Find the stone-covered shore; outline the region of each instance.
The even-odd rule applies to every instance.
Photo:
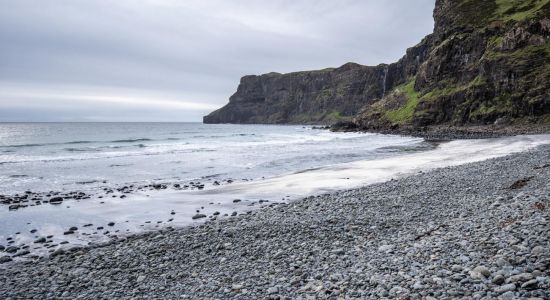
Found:
[[[398,126],[394,128],[364,128],[351,121],[341,121],[330,126],[322,127],[318,127],[315,129],[329,129],[334,132],[364,132],[399,135],[419,137],[429,140],[442,140],[473,139],[482,139],[521,135],[550,134],[550,126],[539,124],[494,125],[449,126],[447,125],[437,125],[421,127],[407,126]]]
[[[309,198],[198,226],[135,236],[97,248],[81,249],[32,262],[8,263],[0,271],[0,299],[225,299],[374,299],[385,298],[408,299],[550,299],[550,146],[544,146],[528,152],[461,166],[440,169],[358,189]]]

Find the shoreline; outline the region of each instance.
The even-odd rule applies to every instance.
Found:
[[[495,138],[522,135],[533,135],[546,134],[550,133],[550,126],[535,124],[524,124],[515,126],[509,125],[484,125],[456,126],[436,125],[420,127],[404,126],[405,127],[371,128],[360,128],[356,123],[349,121],[344,121],[332,125],[327,128],[334,132],[361,132],[387,134],[425,138],[427,140],[434,140],[447,141],[465,139],[480,139]]]
[[[472,289],[484,286],[485,297],[514,294],[545,298],[544,288],[550,286],[549,237],[534,236],[543,229],[550,230],[548,220],[535,224],[538,229],[527,235],[537,241],[536,245],[520,240],[509,247],[520,245],[527,258],[518,260],[494,258],[494,246],[507,243],[509,239],[499,238],[496,242],[471,245],[479,238],[489,239],[502,233],[491,231],[492,222],[507,222],[505,230],[515,232],[519,217],[527,218],[527,225],[533,225],[532,216],[548,219],[548,182],[550,168],[544,167],[549,161],[550,146],[541,146],[533,150],[499,158],[453,167],[448,167],[379,184],[313,197],[251,212],[246,215],[173,230],[168,229],[129,237],[94,248],[77,248],[73,252],[34,262],[12,264],[6,269],[0,269],[0,279],[6,283],[0,290],[0,296],[7,298],[24,295],[47,295],[52,297],[73,298],[79,295],[96,298],[105,295],[124,297],[180,296],[214,298],[296,297],[305,295],[363,297],[399,297],[408,295],[414,298],[432,296],[436,298],[474,296]],[[58,284],[51,290],[53,280],[43,276],[61,268],[56,280],[73,281],[72,288]],[[426,268],[435,262],[442,263],[441,258],[435,259],[432,255],[444,257],[445,266],[435,273]],[[464,249],[448,257],[440,252],[449,244]],[[99,280],[105,289],[85,288],[90,281]],[[390,258],[414,261],[418,266],[407,264],[398,265]],[[515,182],[528,179],[519,189],[509,189]],[[474,225],[472,218],[476,219],[487,232],[480,232]],[[105,277],[92,279],[83,274],[87,272]],[[464,232],[464,226],[473,236],[461,236]],[[528,271],[530,275],[514,278]],[[425,280],[434,275],[438,280]],[[453,232],[451,240],[444,238]],[[427,257],[422,253],[435,253]],[[501,284],[499,275],[505,279]]]
[[[155,231],[169,227],[179,228],[208,220],[215,220],[233,217],[248,211],[301,199],[308,196],[352,189],[443,167],[484,160],[527,150],[541,144],[550,143],[550,135],[512,137],[489,140],[461,140],[446,142],[436,147],[432,145],[420,151],[418,147],[412,148],[387,148],[384,152],[393,154],[375,158],[331,165],[254,180],[247,180],[231,184],[210,182],[211,187],[202,188],[206,182],[193,181],[175,188],[170,185],[128,185],[118,188],[102,188],[98,196],[49,195],[55,197],[41,205],[37,194],[26,194],[23,200],[15,199],[20,204],[9,204],[0,211],[0,254],[0,268],[11,261],[35,260],[41,256],[57,255],[74,247],[101,244],[111,239],[116,239],[145,231]],[[12,212],[12,205],[24,206]],[[435,144],[424,141],[420,144]]]

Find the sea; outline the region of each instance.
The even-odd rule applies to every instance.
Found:
[[[431,144],[425,143],[422,139],[383,135],[356,133],[334,133],[327,130],[314,129],[310,126],[246,125],[205,125],[201,123],[0,123],[0,194],[22,193],[27,191],[92,190],[107,185],[113,186],[154,182],[174,182],[205,179],[255,179],[302,171],[326,165],[392,156],[407,151],[420,151],[433,148]]]
[[[303,125],[214,125],[198,123],[0,123],[0,199],[31,194],[20,208],[10,209],[10,205],[0,203],[0,246],[15,246],[20,251],[31,252],[15,259],[23,260],[48,254],[60,249],[105,243],[134,234],[187,226],[194,226],[206,221],[216,221],[270,206],[282,205],[302,198],[354,188],[416,174],[436,168],[456,166],[528,150],[540,145],[550,143],[550,135],[521,136],[479,140],[429,141],[415,137],[366,133],[338,133]],[[61,204],[52,204],[48,201],[60,195],[78,195],[79,192],[86,197],[66,197]],[[47,243],[33,243],[44,236]]]

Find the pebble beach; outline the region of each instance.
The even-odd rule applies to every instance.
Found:
[[[455,167],[443,168],[357,189],[311,197],[254,211],[228,219],[209,221],[201,225],[177,229],[166,229],[132,236],[92,247],[76,247],[33,261],[12,263],[0,270],[0,298],[9,299],[315,299],[548,299],[550,295],[550,164],[550,146],[540,146],[535,150]]]

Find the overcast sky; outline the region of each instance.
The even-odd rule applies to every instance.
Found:
[[[225,104],[236,89],[241,76],[275,71],[281,73],[339,66],[350,61],[368,65],[395,62],[411,46],[433,30],[432,11],[436,0],[254,0],[0,0],[0,121],[200,121],[203,115]]]

